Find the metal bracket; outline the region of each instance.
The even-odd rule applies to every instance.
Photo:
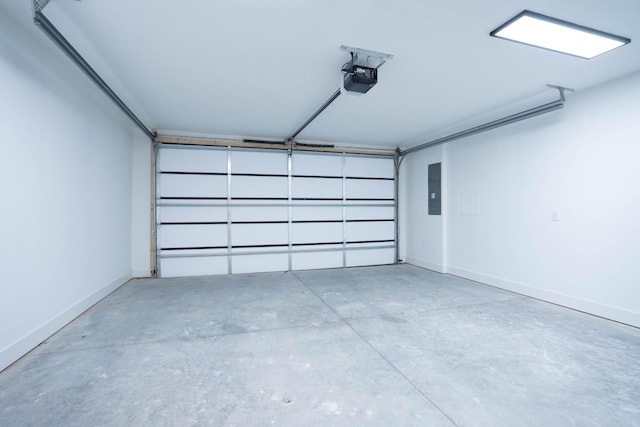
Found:
[[[570,88],[560,86],[556,85],[547,84],[546,86],[552,88],[557,89],[559,92],[560,100],[561,98],[562,102],[565,102],[566,98],[565,97],[565,91],[575,92],[575,90]]]
[[[41,12],[47,5],[51,0],[33,0],[33,5],[32,3],[33,9],[33,13],[35,17],[35,14]]]
[[[357,57],[360,56],[367,58],[367,64],[357,64],[360,65],[365,65],[369,66],[368,59],[371,57],[377,58],[380,63],[372,68],[378,68],[384,64],[388,60],[393,59],[394,55],[386,53],[369,50],[355,47],[350,47],[345,45],[341,45],[340,48],[341,50],[349,52]]]
[[[293,149],[295,145],[295,140],[292,138],[288,138],[285,140],[285,144],[289,147],[287,148],[288,154],[288,156],[291,157],[292,155]]]

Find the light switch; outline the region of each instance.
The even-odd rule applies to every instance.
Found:
[[[431,193],[431,199],[434,200],[435,200],[436,196],[436,193]]]
[[[559,221],[559,214],[558,210],[552,210],[551,213],[551,220],[554,221]]]

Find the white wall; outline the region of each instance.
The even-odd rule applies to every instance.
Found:
[[[132,273],[134,277],[149,277],[151,272],[150,248],[151,236],[150,226],[151,222],[151,169],[151,159],[152,151],[150,139],[140,131],[135,129],[133,143],[132,176],[131,209],[131,229]]]
[[[0,115],[1,119],[0,222],[0,370],[7,366],[132,276],[132,234],[141,226],[132,224],[133,139],[143,146],[138,133],[124,117],[54,45],[30,23],[29,2],[22,2],[21,9],[4,10],[9,4],[0,5]],[[144,269],[144,263],[136,261],[136,269]]]
[[[447,236],[447,270],[452,273],[640,327],[640,278],[638,267],[640,256],[640,164],[640,72],[625,78],[570,96],[563,110],[448,144],[446,162],[442,165],[448,180]],[[429,252],[417,242],[408,245],[407,259],[424,257]],[[422,239],[427,226],[424,218],[409,218],[409,225],[417,223],[419,232],[407,235],[411,239]],[[463,193],[468,205],[473,205],[474,195],[480,200],[478,214],[463,214]],[[418,188],[408,194],[409,200],[419,200],[425,192]],[[426,168],[425,162],[418,160],[409,164],[412,168]],[[427,172],[410,170],[409,175],[421,177]],[[552,211],[557,211],[559,221],[552,221]],[[437,234],[429,237],[438,240]]]
[[[409,263],[440,272],[446,272],[446,249],[445,228],[447,211],[446,194],[446,176],[443,172],[442,192],[443,196],[442,205],[442,215],[428,215],[428,164],[442,162],[446,157],[446,146],[438,145],[411,154],[405,157],[401,164],[400,175],[400,247],[400,258]]]

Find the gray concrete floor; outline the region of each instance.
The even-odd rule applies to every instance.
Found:
[[[640,426],[640,330],[462,279],[438,274],[409,265],[178,279],[131,281],[0,374],[0,426],[129,426],[252,425],[315,426],[348,425],[413,426]]]

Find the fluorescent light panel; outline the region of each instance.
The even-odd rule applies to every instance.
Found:
[[[589,59],[629,43],[630,39],[618,36],[593,29],[525,10],[489,34],[492,36],[571,55]]]

